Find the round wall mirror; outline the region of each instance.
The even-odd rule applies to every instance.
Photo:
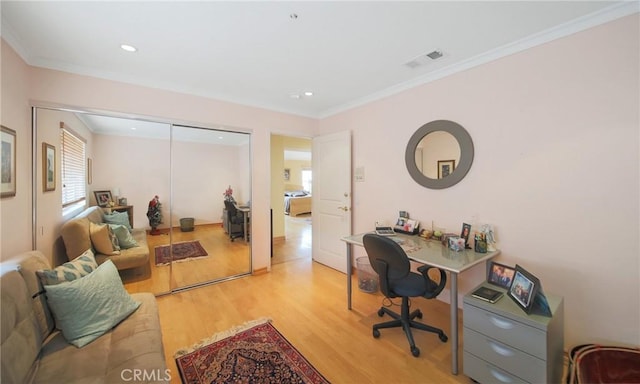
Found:
[[[441,189],[450,187],[461,181],[468,172],[473,161],[474,151],[472,139],[466,130],[460,125],[454,122],[446,120],[437,120],[425,124],[416,131],[409,140],[405,154],[405,162],[410,175],[419,184],[430,189]]]

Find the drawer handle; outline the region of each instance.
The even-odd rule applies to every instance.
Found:
[[[494,342],[490,340],[487,340],[488,343],[493,350],[498,354],[503,356],[510,357],[515,355],[514,351],[506,347]]]
[[[510,322],[493,316],[489,316],[490,321],[496,326],[503,329],[511,329],[515,326]]]
[[[501,382],[508,383],[512,383],[513,381],[510,377],[498,371],[497,371],[490,366],[486,367],[494,377]]]

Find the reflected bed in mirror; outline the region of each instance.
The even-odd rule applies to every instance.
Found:
[[[472,139],[468,133],[460,124],[447,120],[437,120],[425,124],[416,131],[409,140],[405,154],[405,162],[410,175],[418,184],[431,189],[441,189],[450,187],[458,183],[466,176],[473,162],[474,150]]]

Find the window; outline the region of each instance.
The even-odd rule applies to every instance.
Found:
[[[303,189],[310,192],[312,187],[312,171],[309,169],[303,169],[302,172],[302,181]]]
[[[75,134],[69,130],[61,122],[61,154],[62,204],[63,208],[86,200],[86,183],[85,152],[85,142]]]

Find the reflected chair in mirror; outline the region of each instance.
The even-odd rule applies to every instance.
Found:
[[[244,218],[243,213],[238,210],[233,202],[228,201],[224,201],[227,217],[227,231],[232,242],[235,238],[244,237]]]
[[[391,316],[394,320],[373,325],[373,338],[380,338],[380,329],[385,328],[402,327],[409,342],[412,355],[416,357],[420,356],[420,350],[416,347],[412,333],[411,328],[422,330],[438,334],[441,341],[445,342],[449,339],[442,330],[414,320],[415,318],[422,319],[423,315],[419,308],[410,313],[410,297],[421,297],[432,299],[438,296],[445,286],[447,280],[445,271],[432,266],[423,265],[418,268],[420,274],[410,271],[410,261],[404,250],[391,238],[374,234],[366,234],[363,239],[364,247],[366,251],[371,265],[379,277],[381,292],[389,299],[402,297],[401,314],[396,313],[384,306],[379,309],[377,313],[381,318],[385,314]],[[434,269],[440,272],[439,282],[434,281],[429,275],[429,270]]]

